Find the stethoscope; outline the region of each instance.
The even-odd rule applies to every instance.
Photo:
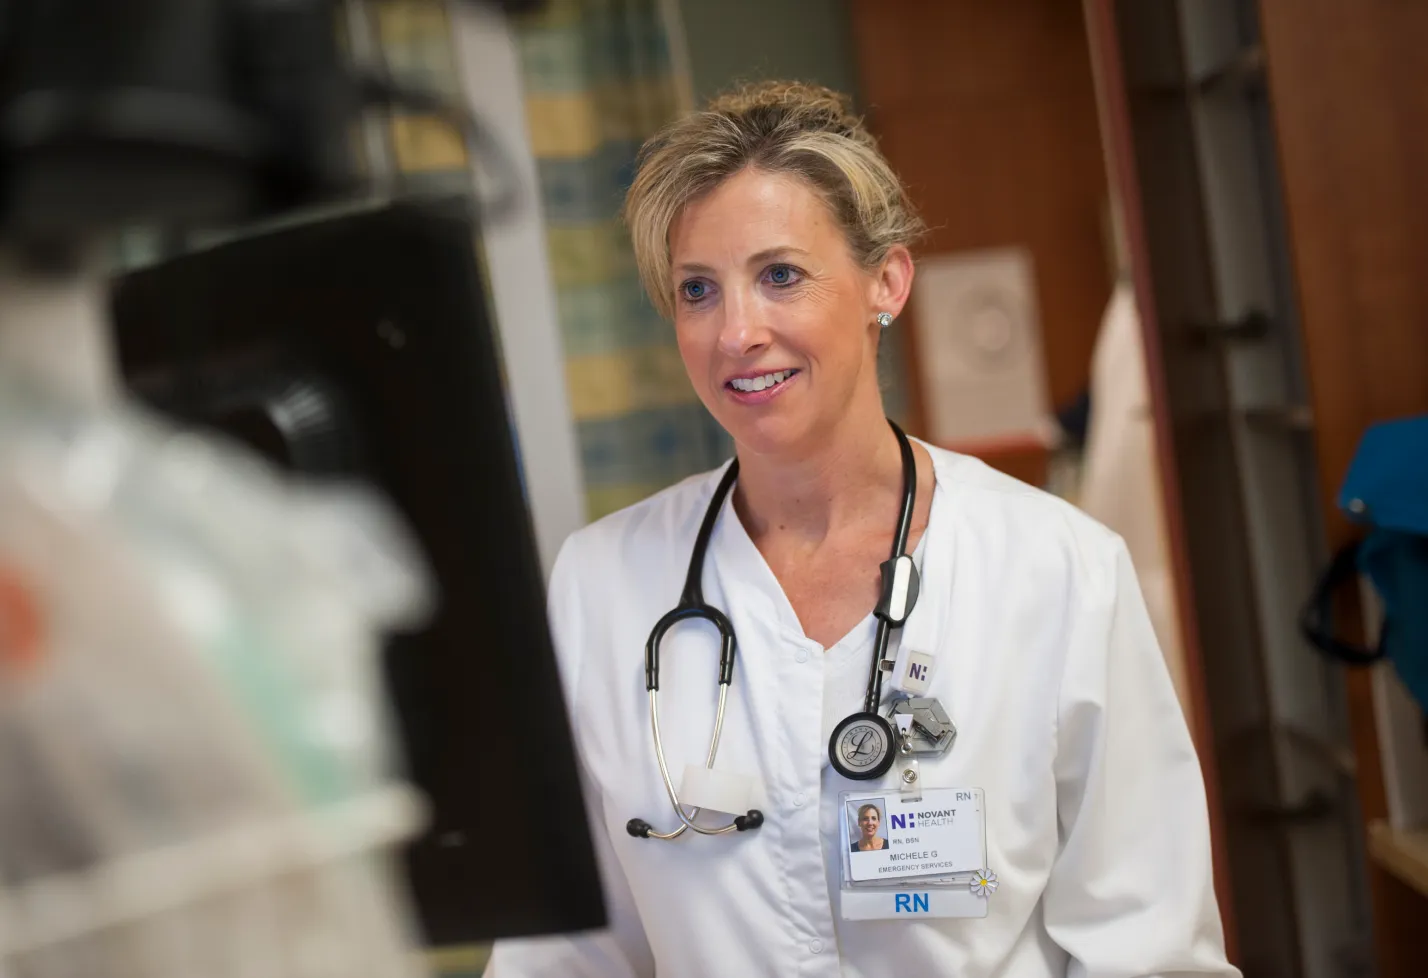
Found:
[[[905,551],[916,500],[916,465],[909,439],[895,423],[888,421],[900,446],[903,476],[903,496],[890,559],[881,565],[881,597],[874,611],[878,621],[868,682],[862,710],[843,719],[830,735],[828,754],[833,768],[847,778],[864,781],[880,777],[892,766],[898,742],[892,723],[876,712],[881,698],[883,675],[893,664],[885,658],[891,630],[904,624],[916,602],[920,580],[914,561]],[[687,829],[706,836],[756,829],[764,823],[764,814],[755,808],[721,826],[707,827],[694,824],[701,809],[695,807],[687,815],[672,782],[663,749],[658,716],[659,649],[666,632],[679,622],[696,619],[708,621],[719,631],[721,642],[717,709],[705,767],[714,768],[736,656],[736,641],[733,626],[725,614],[704,602],[702,591],[703,566],[710,538],[729,492],[738,476],[737,458],[729,466],[713,494],[698,531],[679,604],[656,623],[645,647],[645,671],[652,733],[660,773],[672,807],[682,824],[671,832],[659,833],[645,819],[631,819],[626,826],[630,836],[668,840],[678,838]]]

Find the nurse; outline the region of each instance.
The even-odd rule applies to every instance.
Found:
[[[1198,762],[1122,541],[1067,504],[961,456],[904,437],[886,421],[875,367],[880,336],[908,302],[919,223],[900,182],[839,95],[810,85],[762,83],[723,97],[666,128],[644,146],[625,208],[645,289],[673,325],[686,371],[704,404],[735,442],[737,465],[692,478],[571,535],[550,579],[550,610],[612,919],[604,932],[496,944],[489,978],[807,975],[875,978],[1229,975],[1212,883],[1206,804]],[[719,710],[720,633],[706,621],[683,621],[663,637],[656,676],[661,744],[672,786],[705,807],[675,816],[652,731],[645,645],[651,629],[676,604],[706,514],[711,520],[704,560],[690,579],[738,638],[713,777],[701,775]],[[888,845],[863,851],[848,814],[876,802]],[[917,570],[914,590],[892,557],[900,550]],[[904,622],[890,604],[912,604]],[[686,819],[712,834],[679,830]]]

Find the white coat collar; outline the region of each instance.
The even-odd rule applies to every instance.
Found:
[[[900,670],[910,650],[935,656],[946,626],[954,565],[951,456],[919,440],[913,439],[927,449],[933,462],[935,483],[929,520],[920,545],[920,596],[905,626],[893,634]],[[732,491],[724,501],[711,544],[717,581],[731,607],[737,607],[759,621],[772,622],[781,639],[798,642],[807,640],[783,589],[734,511]],[[727,468],[728,462],[710,475],[709,495]],[[901,675],[897,670],[889,680]],[[856,627],[864,628],[866,620]]]

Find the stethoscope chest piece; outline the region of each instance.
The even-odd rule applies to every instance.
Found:
[[[892,726],[888,720],[874,712],[859,712],[845,717],[834,729],[829,740],[829,756],[832,767],[841,775],[852,780],[870,780],[882,777],[891,767],[895,757],[897,740]]]

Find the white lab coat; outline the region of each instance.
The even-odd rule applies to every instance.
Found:
[[[1190,715],[1187,669],[1182,641],[1162,496],[1162,477],[1156,451],[1156,439],[1140,320],[1131,283],[1124,278],[1115,288],[1106,309],[1093,356],[1091,374],[1091,414],[1076,505],[1121,536],[1132,559],[1154,630],[1183,709]]]
[[[1225,960],[1212,881],[1207,819],[1200,769],[1121,540],[1063,501],[1020,484],[975,460],[930,447],[937,484],[926,534],[917,550],[923,588],[914,613],[896,640],[937,654],[931,685],[960,731],[952,751],[922,765],[924,787],[983,787],[989,867],[1001,880],[986,919],[841,920],[838,888],[840,792],[877,786],[843,779],[829,767],[826,746],[833,724],[860,708],[875,628],[872,617],[827,651],[804,636],[793,610],[728,502],[713,536],[703,577],[705,598],[728,614],[738,634],[739,653],[717,767],[757,778],[766,822],[757,832],[664,841],[631,839],[624,824],[636,815],[667,831],[674,821],[657,768],[648,720],[642,649],[651,625],[678,601],[692,540],[720,473],[696,477],[575,533],[561,550],[550,584],[553,627],[582,760],[613,925],[600,934],[497,943],[487,978],[846,976],[873,978],[1237,975]],[[711,627],[694,625],[672,631],[661,654],[660,709],[664,742],[674,776],[704,758],[716,700],[717,639]]]

